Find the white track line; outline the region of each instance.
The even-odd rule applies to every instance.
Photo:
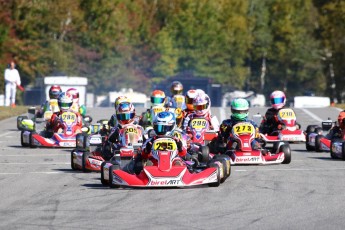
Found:
[[[14,133],[14,131],[9,131],[11,132],[5,132],[7,133],[0,134],[0,137],[2,137],[12,133]]]
[[[67,172],[62,172],[56,171],[58,172],[31,172],[15,173],[0,173],[0,175],[15,175],[26,174],[30,173],[28,174],[58,174],[65,173]]]
[[[0,162],[0,165],[51,165],[64,164],[62,165],[70,164],[70,162],[55,162],[51,161],[53,162],[45,162],[39,163],[35,162],[29,163],[19,163],[21,162],[12,163]]]
[[[320,122],[321,122],[325,119],[323,119],[319,117],[313,113],[306,109],[301,108],[302,111],[307,114],[314,119]]]
[[[305,169],[297,168],[293,169],[295,168],[287,169],[268,169],[260,168],[262,169],[245,170],[247,169],[241,170],[243,169],[239,170],[234,170],[237,172],[241,172],[258,171],[318,171],[322,170],[326,171],[343,170],[345,170],[345,168],[319,168]]]

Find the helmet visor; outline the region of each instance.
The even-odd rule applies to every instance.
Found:
[[[171,90],[171,92],[173,95],[182,94],[183,92],[183,90],[181,89],[175,89]]]
[[[193,104],[193,98],[186,97],[186,98],[185,101],[186,99],[186,104]]]
[[[237,114],[244,114],[248,113],[248,110],[236,110],[232,109],[232,113]]]
[[[208,102],[207,104],[199,105],[194,105],[194,110],[204,110],[208,108]]]
[[[154,124],[153,128],[157,135],[163,135],[167,133],[168,132],[172,131],[173,127],[172,125],[166,125],[158,124]]]
[[[134,118],[134,113],[125,113],[123,114],[116,114],[117,119],[121,121],[129,120]]]
[[[165,98],[155,97],[151,97],[151,103],[156,104],[162,104],[164,102]]]
[[[62,109],[66,109],[65,110],[70,108],[72,104],[71,102],[60,102],[58,103],[60,108]]]
[[[51,91],[49,95],[50,99],[58,99],[60,92],[61,91]]]
[[[278,98],[272,98],[271,101],[272,104],[279,104],[284,103],[284,98],[282,97]]]

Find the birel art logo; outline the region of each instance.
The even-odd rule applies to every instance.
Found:
[[[182,180],[168,180],[164,179],[166,180],[152,180],[149,184],[149,185],[156,186],[173,186],[182,184],[181,181]]]
[[[243,158],[236,158],[236,162],[238,163],[253,162],[258,162],[260,161],[260,157],[247,157]]]

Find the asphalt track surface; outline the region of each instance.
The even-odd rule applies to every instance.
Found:
[[[345,162],[341,160],[331,160],[329,153],[307,152],[304,144],[292,144],[292,162],[287,165],[253,166],[233,166],[231,177],[217,188],[202,187],[167,189],[112,189],[102,186],[99,173],[85,173],[72,171],[70,167],[70,150],[58,149],[39,149],[21,148],[20,143],[20,133],[16,128],[16,118],[11,118],[0,122],[0,229],[345,229]],[[304,130],[308,124],[318,124],[329,117],[335,119],[339,111],[333,107],[325,109],[294,109]],[[113,110],[109,108],[93,108],[89,112],[94,119],[109,118]],[[229,109],[213,108],[213,113],[221,120],[229,116]],[[252,108],[250,112],[251,116],[257,112],[264,113],[267,108]]]

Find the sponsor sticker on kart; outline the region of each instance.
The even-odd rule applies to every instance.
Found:
[[[177,147],[176,142],[172,139],[159,139],[154,142],[153,149],[156,151],[163,151],[168,150],[173,151],[177,149]]]
[[[194,129],[202,129],[207,128],[208,124],[209,123],[205,120],[207,119],[203,119],[195,118],[197,119],[193,119],[191,122],[191,127]]]
[[[259,163],[261,159],[260,157],[237,157],[235,160],[236,163]]]
[[[74,142],[60,142],[60,146],[65,147],[75,147],[76,145],[76,143]]]

